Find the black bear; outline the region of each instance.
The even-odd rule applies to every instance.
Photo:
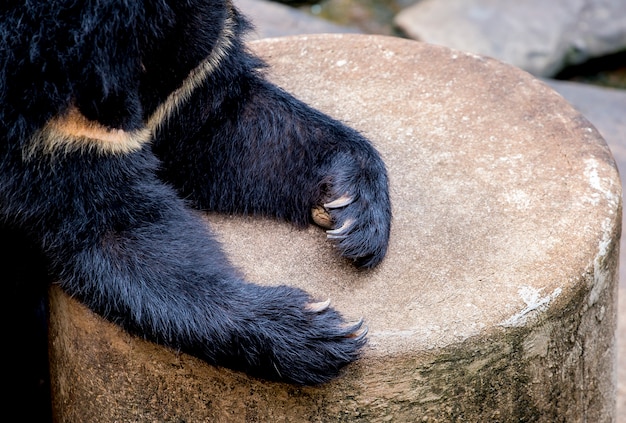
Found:
[[[342,367],[357,358],[365,339],[362,323],[347,324],[337,311],[290,286],[264,287],[245,281],[229,262],[194,209],[270,216],[303,226],[312,223],[312,210],[322,208],[330,216],[328,235],[340,254],[364,269],[377,265],[385,255],[389,238],[391,211],[385,165],[371,144],[360,134],[297,100],[263,78],[264,63],[246,49],[242,37],[249,25],[229,0],[5,0],[0,3],[0,217],[4,238],[23,246],[24,254],[41,257],[48,273],[69,294],[129,332],[200,357],[210,363],[243,371],[261,378],[301,384],[320,384],[337,375]],[[31,299],[46,291],[20,272],[11,289]],[[23,307],[11,294],[4,300]],[[40,309],[40,300],[32,299],[31,308]]]

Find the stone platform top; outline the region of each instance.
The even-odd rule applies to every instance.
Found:
[[[252,46],[272,64],[271,79],[306,102],[360,130],[374,142],[389,167],[394,213],[390,250],[381,267],[366,274],[337,259],[323,232],[314,227],[304,233],[274,222],[212,216],[213,227],[219,231],[234,262],[242,264],[250,280],[295,283],[322,298],[331,298],[336,307],[353,317],[364,317],[370,329],[370,355],[384,355],[442,347],[487,332],[525,324],[554,302],[569,300],[581,277],[596,260],[602,260],[617,225],[621,188],[611,153],[594,128],[556,93],[532,76],[496,61],[425,44],[377,36],[324,35],[265,40]]]
[[[377,421],[387,418],[391,421],[556,421],[611,421],[614,417],[615,294],[621,215],[621,184],[611,153],[597,131],[557,93],[525,72],[491,59],[417,42],[387,37],[343,34],[265,39],[250,46],[270,63],[270,79],[308,103],[354,127],[370,138],[385,160],[389,169],[394,215],[389,252],[382,265],[371,271],[358,271],[337,256],[320,228],[301,230],[270,220],[214,215],[207,216],[232,260],[252,282],[272,284],[288,283],[302,287],[321,300],[330,298],[334,306],[350,319],[363,317],[369,328],[369,343],[361,360],[347,368],[344,376],[322,387],[300,388],[258,381],[137,340],[98,319],[57,293],[52,297],[53,378],[57,416],[94,404],[80,416],[112,409],[110,420],[132,420],[132,415],[167,420],[212,421]],[[93,343],[94,333],[105,341]]]

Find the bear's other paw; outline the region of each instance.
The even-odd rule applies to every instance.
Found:
[[[228,367],[239,369],[260,378],[304,385],[314,385],[327,382],[338,375],[343,367],[359,358],[361,349],[366,343],[367,328],[363,324],[363,320],[348,322],[334,309],[330,306],[330,301],[313,302],[307,293],[299,289],[285,286],[261,288],[264,292],[257,292],[256,298],[264,301],[260,304],[253,300],[255,319],[248,322],[253,324],[233,339],[236,353],[230,352],[224,364]],[[229,363],[233,359],[238,362]]]
[[[391,219],[391,207],[388,192],[386,172],[381,161],[362,158],[353,159],[348,156],[335,157],[328,176],[324,180],[321,190],[324,194],[319,204],[313,207],[311,212],[313,222],[326,229],[328,239],[332,241],[342,256],[354,261],[358,267],[369,268],[376,266],[386,254],[389,238]]]

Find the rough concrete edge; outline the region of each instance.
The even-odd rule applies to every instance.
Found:
[[[576,289],[554,299],[552,306],[542,314],[536,314],[528,325],[503,327],[501,332],[489,334],[488,338],[476,337],[414,359],[412,363],[400,363],[397,374],[393,371],[395,358],[388,360],[386,375],[361,376],[367,380],[377,378],[388,381],[387,391],[378,390],[386,395],[389,405],[384,414],[370,417],[419,415],[420,421],[431,422],[462,421],[479,417],[487,421],[573,422],[577,421],[614,422],[615,418],[616,371],[615,366],[616,347],[615,330],[617,319],[617,290],[619,246],[622,218],[607,228],[598,247],[598,253],[580,280]],[[363,373],[369,373],[364,362],[358,366]],[[364,416],[364,410],[355,409],[355,415]],[[367,397],[367,392],[363,391],[356,395]],[[378,369],[386,366],[373,366]]]
[[[101,407],[106,406],[108,415],[132,422],[138,417],[173,421],[186,415],[193,418],[216,418],[238,410],[228,421],[246,421],[246,416],[253,415],[262,420],[275,418],[281,410],[297,409],[304,421],[353,421],[358,418],[373,421],[392,417],[397,421],[409,421],[417,415],[424,422],[459,421],[479,417],[485,421],[509,421],[566,422],[583,420],[609,422],[615,419],[615,372],[613,361],[615,346],[613,331],[616,317],[614,299],[617,277],[617,259],[619,251],[619,226],[613,226],[602,241],[597,255],[582,276],[575,292],[557,298],[552,307],[526,327],[507,327],[486,337],[475,337],[443,349],[426,352],[416,357],[389,357],[377,363],[366,358],[350,368],[343,377],[324,387],[299,389],[283,384],[263,383],[234,372],[209,366],[193,358],[128,335],[116,326],[104,320],[56,289],[57,306],[61,294],[60,322],[65,338],[54,342],[76,342],[72,332],[77,330],[86,336],[103,331],[107,334],[99,347],[80,348],[78,361],[63,355],[56,366],[65,366],[55,384],[55,414],[58,421],[85,421],[97,415]],[[221,399],[212,406],[201,407],[191,402],[183,404],[196,409],[180,410],[182,400],[193,395],[190,391],[206,386],[211,393],[221,382],[226,388],[236,383],[249,392],[247,399],[235,398],[241,392],[225,389]],[[109,391],[123,372],[124,383],[141,392],[153,391],[160,385],[168,396],[159,401],[129,403],[122,389]],[[143,360],[147,357],[151,360],[131,374],[115,366]],[[77,363],[81,360],[92,365],[86,373]],[[105,355],[112,365],[96,365]],[[60,410],[60,404],[67,408],[65,413]],[[76,316],[82,323],[76,327]],[[231,401],[230,407],[219,408]],[[167,373],[174,378],[168,382]]]
[[[258,383],[241,375],[225,376],[258,396],[257,401],[244,404],[241,417],[254,414],[258,418],[275,418],[276,406],[288,409],[297,401],[303,418],[308,417],[310,421],[353,421],[357,419],[408,418],[417,414],[424,421],[461,421],[469,417],[479,416],[486,420],[520,420],[545,422],[576,421],[585,417],[591,421],[615,421],[615,344],[617,268],[621,219],[621,196],[612,203],[616,210],[612,217],[605,220],[595,256],[573,291],[551,296],[551,308],[528,307],[533,319],[524,327],[502,325],[502,329],[485,337],[470,338],[459,344],[428,352],[414,358],[390,357],[383,363],[372,363],[366,359],[349,369],[344,377],[322,389],[303,390],[298,393],[283,385]],[[94,389],[94,378],[82,380],[86,393],[78,394],[66,391],[79,389],[81,382],[67,376],[59,395],[74,395],[72,414],[78,419],[93,417],[98,409],[92,409],[84,416],[75,407],[96,402],[97,397],[120,394],[105,391],[110,385],[106,378],[99,382],[106,389],[100,392]],[[142,409],[138,402],[131,408],[121,395],[110,399],[117,402],[116,410],[121,419],[141,416],[158,418],[163,413],[162,404],[143,404],[153,409]],[[207,375],[224,375],[223,371],[212,369],[207,373],[202,373],[208,366],[187,357],[179,358],[192,372],[199,371],[202,375],[195,380],[194,385],[206,383]],[[146,389],[151,377],[158,376],[145,369],[146,373],[137,383],[137,389]],[[164,357],[182,357],[170,350]],[[81,373],[81,368],[76,368],[66,375]],[[190,413],[217,412],[194,409]],[[146,343],[137,338],[132,345]],[[593,172],[589,172],[590,184],[594,181]],[[381,385],[372,385],[371,380],[379,380]],[[92,369],[99,378],[101,369]],[[616,191],[610,191],[606,196],[614,196]]]

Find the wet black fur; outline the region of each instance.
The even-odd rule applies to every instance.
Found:
[[[380,262],[386,252],[391,215],[385,167],[373,147],[356,132],[313,109],[266,81],[260,71],[265,65],[245,49],[241,38],[248,24],[225,0],[49,0],[6,0],[0,3],[0,217],[4,239],[27,244],[27,252],[41,256],[49,274],[71,295],[130,332],[198,356],[213,364],[230,367],[259,377],[301,384],[328,382],[346,364],[357,358],[364,338],[350,336],[360,325],[345,328],[341,315],[332,309],[321,312],[307,311],[306,305],[313,301],[306,292],[286,286],[262,287],[243,281],[190,205],[201,210],[265,215],[288,220],[300,226],[310,223],[310,208],[348,194],[355,202],[331,212],[337,227],[348,219],[356,220],[343,239],[335,240],[339,252],[358,266],[369,268]],[[225,59],[183,106],[154,135],[152,142],[141,150],[126,154],[101,154],[86,150],[24,156],[34,134],[51,118],[64,114],[72,104],[90,119],[110,127],[130,131],[144,127],[147,118],[205,57],[212,53],[228,15],[235,13],[236,33]],[[31,280],[13,281],[5,300],[7,314],[14,314],[15,296],[44,291],[35,281],[48,282],[39,275]],[[39,310],[40,302],[35,298],[29,307]]]

